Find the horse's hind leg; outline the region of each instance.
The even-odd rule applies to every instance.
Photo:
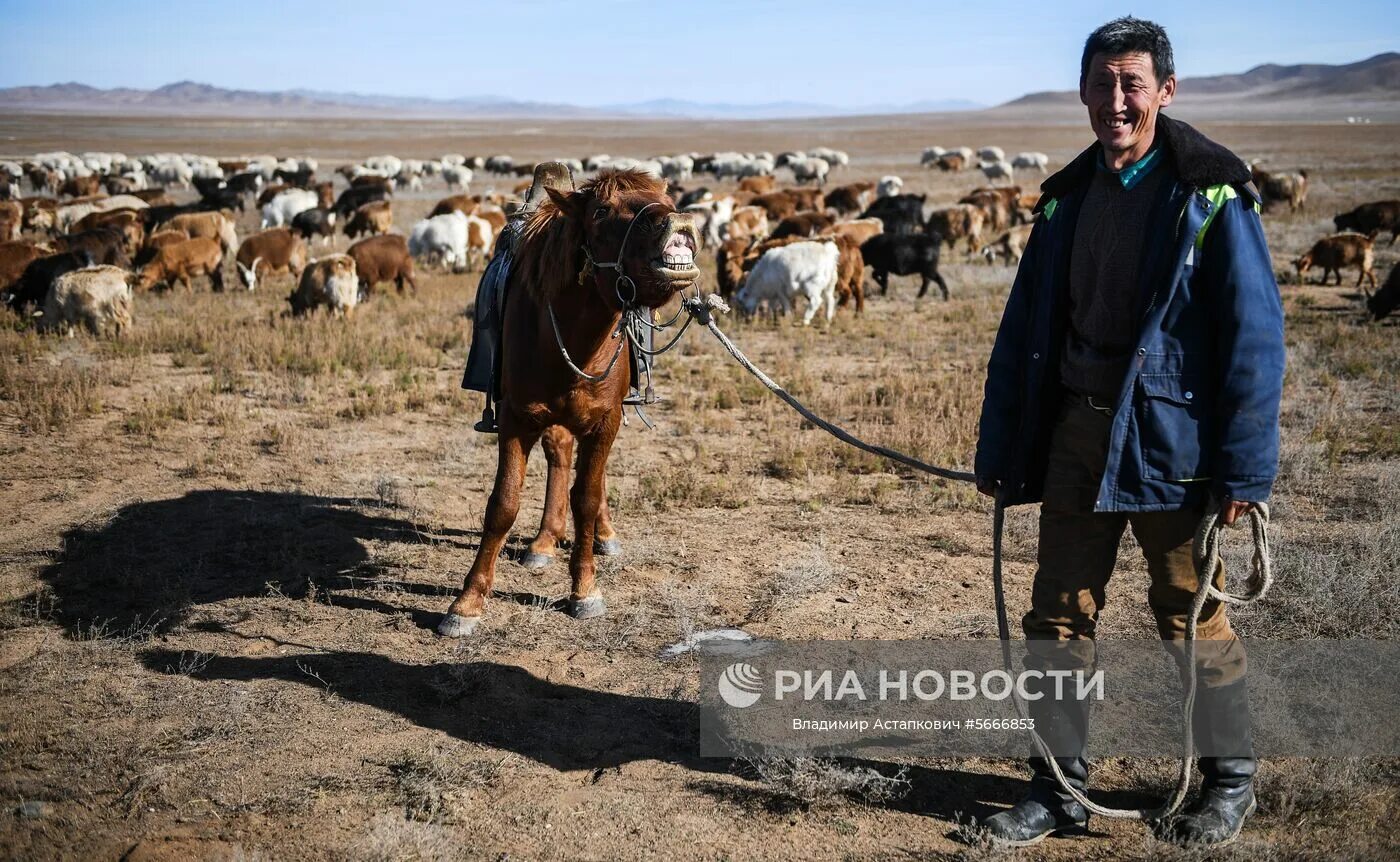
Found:
[[[548,466],[544,509],[538,534],[531,543],[522,562],[524,568],[533,570],[545,568],[553,560],[558,542],[564,539],[567,526],[567,506],[569,482],[569,470],[572,464],[574,445],[574,439],[571,433],[558,425],[546,429],[541,440]]]
[[[570,560],[572,587],[568,608],[571,615],[580,620],[602,615],[606,608],[601,592],[597,587],[594,554],[595,531],[600,511],[604,502],[606,462],[617,431],[618,419],[611,419],[606,427],[596,434],[579,440],[579,453],[576,479],[571,494],[575,531],[575,541]]]
[[[594,542],[594,554],[604,556],[615,556],[620,555],[622,550],[620,541],[611,523],[609,507],[607,501],[607,490],[606,479],[604,476],[602,496],[595,527]]]
[[[482,540],[462,591],[449,607],[438,627],[438,634],[450,637],[461,637],[471,634],[481,619],[486,599],[492,589],[497,559],[517,515],[529,452],[538,438],[538,431],[522,434],[507,427],[511,423],[509,411],[503,413],[498,448],[499,454],[498,469],[493,490],[487,504]]]

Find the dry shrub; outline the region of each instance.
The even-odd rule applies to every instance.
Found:
[[[398,814],[380,813],[370,822],[368,831],[351,849],[350,857],[358,862],[454,862],[470,858],[469,848],[462,845],[456,836],[437,824],[407,820]]]
[[[396,799],[410,820],[429,822],[452,822],[460,819],[468,806],[467,798],[471,791],[491,787],[499,778],[506,759],[498,761],[460,761],[435,746],[430,746],[427,751],[405,750],[388,766]]]
[[[1394,796],[1397,781],[1400,777],[1393,762],[1346,758],[1327,760],[1287,760],[1268,763],[1259,776],[1258,791],[1261,818],[1298,826],[1308,820],[1326,820],[1353,813],[1365,799],[1377,793],[1379,788],[1387,788],[1386,792]]]
[[[844,764],[838,760],[806,757],[760,757],[741,759],[743,766],[779,800],[803,809],[837,804],[846,799],[854,799],[870,805],[880,805],[902,798],[911,787],[906,768],[902,767],[892,776],[885,775],[870,767]]]
[[[841,571],[832,564],[823,541],[806,548],[799,556],[784,562],[775,575],[765,586],[749,614],[750,620],[768,620],[781,611],[789,610],[802,599],[827,588]]]

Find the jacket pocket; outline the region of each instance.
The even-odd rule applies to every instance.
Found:
[[[1137,412],[1144,475],[1149,478],[1175,482],[1203,481],[1210,478],[1210,425],[1205,395],[1179,373],[1141,374],[1137,383],[1140,396]]]

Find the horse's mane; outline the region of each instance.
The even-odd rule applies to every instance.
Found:
[[[536,302],[545,303],[567,290],[578,285],[578,277],[584,263],[582,251],[584,240],[583,226],[578,220],[565,217],[552,199],[545,199],[526,220],[516,254],[515,275]],[[579,187],[578,192],[596,200],[613,201],[628,195],[640,195],[668,201],[663,183],[650,174],[637,170],[605,170]]]

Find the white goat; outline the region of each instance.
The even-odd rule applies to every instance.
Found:
[[[460,211],[422,219],[413,226],[409,238],[409,251],[412,256],[429,262],[440,260],[443,265],[455,271],[459,271],[468,265],[467,251],[468,241],[468,216]]]
[[[295,216],[306,210],[316,208],[319,202],[317,192],[303,189],[288,189],[279,193],[262,209],[261,229],[290,225]]]
[[[802,325],[809,326],[820,305],[824,305],[827,322],[831,321],[835,315],[839,252],[837,244],[829,242],[799,242],[769,250],[757,261],[735,299],[747,313],[752,314],[761,302],[767,304],[770,310],[788,312],[798,296],[806,297],[808,303]]]

